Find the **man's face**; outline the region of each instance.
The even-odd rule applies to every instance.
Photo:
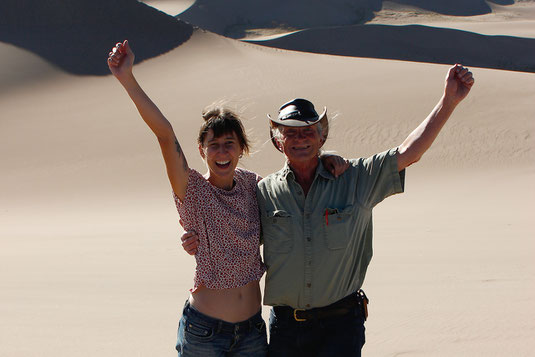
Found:
[[[279,144],[290,163],[305,162],[316,158],[323,143],[323,141],[318,131],[317,124],[305,127],[300,127],[278,126],[282,136]]]

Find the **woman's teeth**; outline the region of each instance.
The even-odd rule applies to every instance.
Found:
[[[215,162],[219,165],[225,165],[229,163],[230,163],[230,159],[229,161],[217,161]]]

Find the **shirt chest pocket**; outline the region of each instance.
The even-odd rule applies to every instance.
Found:
[[[292,218],[290,214],[285,211],[279,210],[276,211],[268,212],[267,215],[262,217],[262,229],[265,248],[268,253],[289,253],[293,247],[293,235]]]
[[[349,206],[343,209],[326,208],[324,214],[323,225],[325,241],[328,248],[333,250],[346,248],[351,237],[350,234],[350,230],[352,223],[352,215],[354,207],[353,206]]]

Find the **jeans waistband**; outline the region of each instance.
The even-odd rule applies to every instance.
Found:
[[[188,300],[186,300],[183,313],[197,320],[201,320],[206,327],[211,327],[215,329],[217,333],[221,332],[240,333],[245,333],[250,331],[254,328],[259,328],[259,324],[263,324],[263,319],[261,315],[261,310],[250,318],[244,321],[233,323],[211,317],[202,313],[191,306]]]

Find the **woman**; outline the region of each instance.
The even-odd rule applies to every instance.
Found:
[[[158,138],[179,213],[185,229],[199,233],[199,244],[196,259],[197,265],[191,294],[185,305],[179,325],[177,348],[179,356],[264,356],[267,350],[265,324],[261,316],[261,296],[259,281],[265,270],[260,258],[259,247],[260,223],[255,191],[260,177],[254,173],[237,167],[238,162],[242,155],[249,152],[249,144],[240,120],[235,114],[226,109],[216,108],[203,113],[204,123],[201,127],[198,139],[199,153],[206,163],[209,172],[204,176],[189,167],[171,125],[138,84],[132,72],[134,55],[127,41],[116,45],[109,54],[108,65],[110,70],[123,86],[134,103],[143,119]],[[339,162],[339,157],[329,158],[333,162]],[[332,170],[340,170],[341,164]]]

